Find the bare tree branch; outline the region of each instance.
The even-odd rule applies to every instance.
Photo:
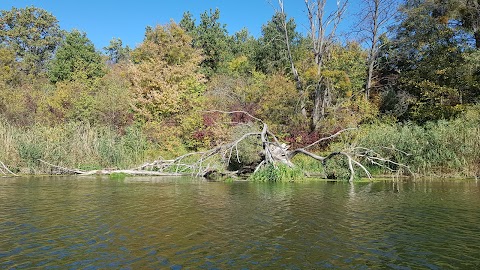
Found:
[[[319,143],[324,141],[333,139],[338,136],[344,132],[352,130],[354,130],[357,128],[345,128],[347,129],[343,129],[327,137],[322,138],[316,141],[311,144],[304,147],[306,149],[310,148]]]
[[[126,170],[107,170],[109,169],[87,171],[76,169],[72,169],[52,164],[43,160],[38,161],[53,168],[64,174],[89,175],[97,174],[104,175],[119,173],[131,175],[174,176],[190,175],[200,177],[208,177],[211,173],[218,172],[223,175],[229,176],[239,174],[242,170],[232,171],[228,171],[228,165],[233,161],[241,163],[238,145],[242,142],[249,138],[253,138],[258,141],[252,142],[262,146],[262,153],[259,153],[259,157],[263,157],[255,164],[254,172],[258,172],[261,168],[267,165],[271,165],[278,169],[277,164],[283,164],[290,167],[296,167],[292,160],[297,154],[302,154],[320,162],[325,167],[326,161],[337,156],[342,156],[347,159],[348,169],[350,173],[349,181],[353,181],[355,176],[355,167],[360,168],[368,178],[372,177],[369,171],[359,160],[362,160],[370,163],[394,171],[387,165],[394,165],[398,167],[405,168],[410,171],[408,167],[400,163],[381,157],[376,151],[362,147],[358,147],[345,150],[332,152],[325,156],[321,156],[306,150],[321,142],[334,139],[345,132],[356,128],[349,128],[341,130],[329,136],[322,138],[311,144],[305,147],[292,150],[288,150],[289,146],[285,143],[281,143],[275,134],[269,130],[268,125],[260,119],[244,111],[220,111],[214,110],[213,112],[218,112],[228,114],[241,113],[248,116],[259,123],[258,132],[249,132],[242,134],[238,138],[231,142],[218,145],[211,149],[205,151],[188,153],[180,156],[174,159],[166,160],[159,159],[149,163],[145,163],[137,168]],[[218,166],[219,162],[223,163],[223,168]],[[392,147],[391,151],[397,150]]]
[[[397,11],[398,0],[362,0],[361,3],[363,8],[360,13],[361,19],[359,23],[359,32],[363,34],[364,38],[370,42],[367,42],[368,47],[367,68],[367,74],[365,88],[365,98],[368,99],[371,91],[374,87],[374,81],[375,77],[374,73],[376,69],[378,55],[379,55],[381,47],[381,41],[380,37],[386,33],[388,25],[391,22]]]

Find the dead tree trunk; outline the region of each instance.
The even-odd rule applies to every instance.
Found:
[[[363,0],[362,3],[361,20],[359,24],[360,30],[363,34],[367,44],[369,46],[367,62],[367,73],[365,87],[365,99],[369,99],[371,90],[374,86],[374,73],[381,43],[380,37],[386,33],[386,29],[396,12],[396,4],[395,0]]]
[[[278,0],[278,2],[280,9],[279,13],[282,15],[282,24],[284,35],[285,42],[287,50],[287,53],[291,68],[292,74],[295,80],[296,84],[296,88],[300,95],[300,111],[302,116],[307,117],[307,114],[305,98],[305,92],[304,85],[300,76],[297,69],[296,70],[295,62],[292,55],[289,35],[287,25],[287,21],[286,14],[284,8],[284,4],[283,0]]]
[[[283,20],[285,39],[288,54],[293,76],[296,81],[297,88],[303,98],[309,96],[313,96],[313,107],[311,112],[307,114],[305,103],[302,99],[301,103],[302,115],[306,116],[310,114],[311,120],[311,124],[312,130],[318,129],[320,122],[326,115],[326,110],[330,104],[329,99],[331,95],[330,89],[328,85],[324,85],[325,81],[322,75],[322,71],[324,64],[335,38],[337,29],[341,21],[347,5],[348,0],[338,0],[336,9],[331,12],[327,12],[326,4],[327,0],[304,0],[306,5],[309,24],[308,34],[312,42],[312,50],[314,57],[313,61],[317,68],[317,73],[318,81],[314,89],[313,95],[308,94],[299,74],[296,68],[291,54],[288,33],[286,30],[286,17],[284,9],[284,4],[283,0],[278,0],[280,8],[280,12],[283,16]]]

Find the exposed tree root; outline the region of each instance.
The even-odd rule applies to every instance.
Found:
[[[239,154],[239,144],[249,138],[254,138],[263,149],[259,155],[261,159],[258,163],[254,165],[253,173],[265,166],[283,164],[289,167],[296,167],[292,160],[297,154],[302,154],[320,162],[325,167],[327,161],[337,156],[342,156],[346,158],[350,174],[349,181],[354,181],[356,167],[363,171],[366,177],[371,178],[372,176],[366,167],[360,162],[365,162],[388,169],[393,172],[396,171],[390,167],[393,165],[397,168],[403,168],[409,171],[409,167],[382,157],[376,152],[370,149],[361,147],[354,147],[340,151],[332,152],[325,156],[321,156],[307,150],[322,142],[334,139],[342,134],[356,128],[349,128],[341,130],[329,136],[320,139],[307,146],[293,150],[289,150],[289,145],[280,142],[275,134],[270,131],[267,124],[261,120],[244,111],[220,111],[216,110],[211,112],[216,112],[228,114],[241,113],[251,118],[253,122],[257,122],[262,131],[241,134],[239,138],[232,142],[219,145],[211,149],[205,151],[189,153],[170,160],[159,159],[150,163],[146,163],[138,167],[125,170],[107,170],[109,169],[87,171],[67,168],[52,164],[42,160],[39,161],[51,167],[61,174],[92,175],[96,174],[105,175],[117,173],[121,173],[131,175],[174,176],[191,175],[199,177],[210,177],[213,175],[219,174],[228,176],[240,174],[242,170],[236,171],[228,171],[227,168],[229,163],[235,160],[240,163]]]

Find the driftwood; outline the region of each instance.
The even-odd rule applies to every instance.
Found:
[[[40,162],[56,170],[57,174],[72,175],[86,176],[93,175],[109,175],[117,173],[120,174],[136,175],[155,176],[178,176],[187,175],[189,174],[175,173],[167,173],[159,171],[146,170],[138,169],[123,169],[125,170],[108,169],[94,170],[86,171],[78,169],[73,169],[60,166],[52,164],[43,160],[39,159]]]
[[[42,163],[54,169],[61,174],[92,175],[96,174],[105,175],[120,173],[131,175],[172,176],[177,176],[190,175],[198,177],[210,177],[217,174],[230,176],[241,174],[243,170],[233,171],[227,171],[228,165],[233,159],[239,161],[239,144],[249,138],[254,138],[258,144],[262,146],[262,150],[260,154],[261,160],[251,168],[253,173],[265,166],[283,164],[289,167],[296,167],[292,160],[297,154],[302,154],[320,162],[325,166],[327,161],[337,156],[342,156],[347,159],[350,174],[349,181],[353,181],[355,174],[355,168],[359,168],[368,178],[372,177],[369,171],[361,162],[365,162],[385,168],[393,172],[389,165],[393,165],[399,168],[404,168],[409,172],[409,167],[382,157],[376,152],[370,149],[359,147],[354,147],[340,151],[332,152],[325,156],[321,156],[310,151],[310,149],[322,142],[332,140],[344,133],[356,128],[349,128],[343,129],[329,136],[320,139],[307,146],[289,151],[289,146],[285,143],[280,142],[276,135],[270,131],[267,124],[263,121],[244,111],[223,111],[215,110],[210,112],[229,114],[238,113],[244,114],[259,126],[259,131],[240,134],[239,138],[231,142],[222,144],[205,151],[188,153],[171,160],[159,159],[131,169],[123,170],[106,169],[86,171],[77,169],[72,169],[52,164],[43,160],[38,160]],[[306,171],[305,175],[310,175]]]
[[[2,176],[18,176],[18,175],[14,173],[1,161],[0,162],[0,173],[4,175]]]

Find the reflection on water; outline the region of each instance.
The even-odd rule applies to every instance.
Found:
[[[104,178],[83,178],[48,177],[32,178],[0,179],[0,268],[46,268],[50,269],[79,268],[128,268],[180,269],[185,268],[214,269],[259,269],[378,268],[411,269],[480,268],[480,184],[474,181],[392,182],[359,183],[355,184],[324,182],[292,183],[215,183],[185,178],[128,178],[124,181],[115,181]]]

